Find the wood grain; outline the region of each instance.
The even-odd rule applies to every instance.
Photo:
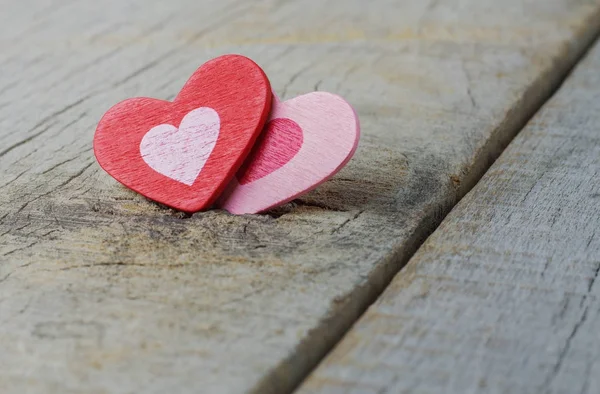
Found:
[[[3,393],[148,393],[241,392],[289,392],[324,355],[395,274],[422,241],[546,99],[599,30],[599,0],[451,0],[427,1],[376,0],[366,6],[363,0],[287,2],[273,0],[201,2],[192,0],[8,1],[2,3],[0,39],[0,388]],[[128,97],[143,96],[172,100],[199,64],[224,53],[241,53],[260,63],[283,100],[315,89],[344,96],[359,112],[363,134],[356,156],[339,174],[306,197],[270,214],[236,217],[219,210],[186,216],[156,205],[122,187],[95,164],[91,150],[95,124],[112,104]]]
[[[299,393],[571,393],[591,394],[600,392],[600,283],[597,279],[600,271],[600,43],[557,93],[517,137],[477,185],[457,206],[388,287],[380,299],[372,306],[303,386]]]

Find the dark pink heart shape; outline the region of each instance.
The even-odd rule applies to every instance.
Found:
[[[266,128],[257,141],[254,148],[237,174],[239,184],[244,185],[253,182],[266,176],[288,163],[299,151],[303,142],[303,135],[302,130],[296,122],[290,119],[284,118],[278,118],[271,121],[267,124]]]

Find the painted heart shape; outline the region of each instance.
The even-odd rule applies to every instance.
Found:
[[[202,107],[187,114],[183,119],[179,128],[165,124],[157,126],[150,130],[143,138],[140,145],[141,156],[146,163],[157,172],[169,178],[190,186],[194,183],[213,150],[216,144],[220,128],[220,120],[218,114],[211,108]]]
[[[153,200],[185,212],[194,212],[208,208],[222,192],[238,170],[251,150],[267,119],[271,105],[272,96],[269,81],[261,68],[249,59],[236,55],[226,55],[212,60],[201,66],[187,82],[173,102],[147,98],[135,98],[124,101],[111,108],[103,117],[98,125],[94,139],[94,151],[100,166],[118,181],[135,191]],[[214,123],[215,114],[219,121],[218,131]]]
[[[277,121],[286,121],[287,127],[274,127],[265,131],[278,135],[264,138],[261,144],[270,146],[259,146],[259,150],[275,152],[282,151],[281,155],[254,154],[247,159],[251,162],[245,163],[219,200],[218,205],[233,214],[258,213],[285,203],[315,188],[335,175],[351,158],[356,150],[360,136],[360,127],[358,117],[351,105],[339,96],[324,92],[315,92],[282,102],[274,95],[269,125]],[[302,138],[300,149],[295,152],[293,146],[298,141],[297,132],[292,124],[297,125],[301,132]],[[254,173],[260,175],[248,178],[247,170],[255,167]],[[279,149],[274,144],[283,145],[292,141],[292,148],[287,147]]]
[[[303,135],[302,130],[298,124],[290,119],[280,118],[269,121],[261,135],[256,141],[255,146],[238,172],[236,176],[240,185],[245,185],[264,177],[288,163],[299,151],[303,142]]]

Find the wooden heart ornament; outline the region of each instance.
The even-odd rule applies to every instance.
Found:
[[[269,81],[261,68],[249,59],[236,55],[227,55],[212,60],[201,66],[188,81],[173,102],[147,98],[135,98],[124,101],[111,108],[100,121],[94,139],[94,151],[100,166],[118,181],[137,192],[155,201],[185,212],[195,212],[208,208],[215,200],[231,180],[251,150],[267,119],[271,106],[272,96]]]
[[[357,147],[360,135],[360,129],[358,117],[350,104],[340,97],[326,92],[315,92],[282,102],[274,95],[272,111],[266,127],[248,158],[219,200],[218,205],[233,214],[258,213],[290,201],[302,194],[313,189],[337,173],[352,157]]]

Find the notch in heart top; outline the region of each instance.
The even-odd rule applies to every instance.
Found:
[[[272,95],[269,81],[261,68],[249,59],[238,55],[225,55],[212,60],[201,66],[188,81],[173,102],[147,98],[135,98],[124,101],[111,108],[103,117],[98,125],[94,139],[94,151],[100,166],[118,181],[135,191],[155,201],[185,212],[196,212],[210,207],[242,164],[267,120],[271,105]]]

